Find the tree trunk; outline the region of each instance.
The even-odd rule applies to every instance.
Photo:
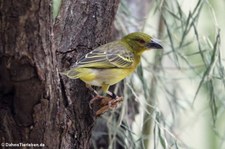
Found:
[[[53,22],[52,11],[52,2],[49,0],[0,0],[0,143],[4,146],[16,145],[21,147],[27,145],[18,143],[32,143],[34,145],[42,143],[48,148],[70,148],[85,149],[89,148],[89,142],[94,121],[93,111],[89,107],[90,93],[83,82],[79,80],[71,80],[65,77],[59,75],[59,72],[69,68],[78,58],[96,47],[109,41],[111,36],[111,28],[119,1],[117,0],[111,0],[107,1],[103,0],[92,1],[84,0],[63,0],[59,12],[58,16]]]

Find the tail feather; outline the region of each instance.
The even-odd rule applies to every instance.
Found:
[[[70,69],[70,70],[62,72],[59,74],[65,75],[70,78],[72,79],[76,79],[79,78],[78,73],[75,69]]]

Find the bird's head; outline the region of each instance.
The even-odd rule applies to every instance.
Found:
[[[152,38],[150,35],[140,32],[135,32],[130,34],[129,34],[122,38],[122,40],[126,42],[131,47],[132,51],[133,52],[139,55],[141,55],[145,50],[152,49],[160,49],[164,48],[162,46],[157,39]]]

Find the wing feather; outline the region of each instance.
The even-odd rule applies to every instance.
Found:
[[[126,46],[121,43],[117,41],[113,42],[112,42],[99,47],[96,49],[88,53],[83,57],[76,63],[75,67],[97,68],[126,68],[130,67],[133,63],[134,61],[134,57],[133,53],[128,50]]]

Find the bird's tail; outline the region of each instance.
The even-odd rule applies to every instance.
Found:
[[[70,70],[62,72],[60,72],[60,74],[65,75],[70,78],[72,79],[76,79],[79,78],[78,73],[75,69],[70,69]]]

